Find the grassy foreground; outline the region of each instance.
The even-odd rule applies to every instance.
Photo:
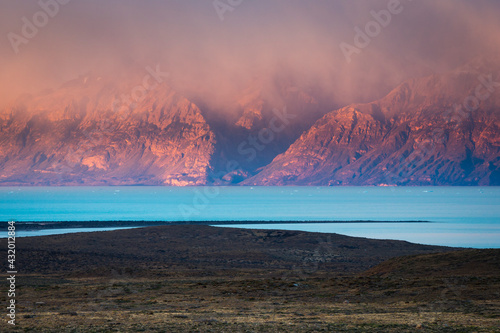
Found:
[[[290,231],[233,229],[202,226],[168,226],[106,232],[60,235],[17,240],[19,271],[17,278],[17,325],[13,328],[2,322],[0,331],[27,332],[500,332],[500,250],[463,250],[413,244],[405,242],[372,240],[331,234],[320,234]],[[3,284],[0,300],[4,305],[7,301],[7,284]],[[6,248],[6,240],[0,240],[0,247]]]

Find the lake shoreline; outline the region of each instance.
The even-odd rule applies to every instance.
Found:
[[[403,223],[432,223],[434,222],[421,220],[399,221],[387,221],[365,220],[331,221],[301,221],[297,220],[279,221],[272,221],[266,220],[260,221],[256,220],[244,221],[120,221],[115,221],[16,221],[16,230],[36,230],[59,229],[66,229],[73,228],[77,229],[84,228],[100,228],[131,227],[143,227],[173,225],[251,225],[274,224],[331,224],[350,223],[354,224],[361,223],[392,223],[396,224]],[[8,222],[0,222],[0,230],[7,230]]]

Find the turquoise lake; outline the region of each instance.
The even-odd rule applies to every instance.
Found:
[[[276,224],[256,225],[236,225],[233,227],[267,228],[337,233],[354,236],[384,239],[395,239],[427,244],[484,248],[500,248],[500,187],[0,187],[0,221],[30,221],[144,220],[153,221],[276,221]],[[341,223],[327,224],[305,223],[309,221],[347,221],[352,220],[389,221],[428,221],[432,223]],[[98,229],[74,230],[18,231],[18,237],[82,231],[94,231]],[[279,220],[306,222],[298,224],[279,224]]]

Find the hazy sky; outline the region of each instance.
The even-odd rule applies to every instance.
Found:
[[[173,85],[183,92],[220,103],[255,80],[269,86],[277,76],[291,78],[301,85],[319,85],[339,103],[368,100],[382,96],[404,79],[450,69],[477,55],[497,50],[500,43],[500,0],[401,0],[397,8],[393,0],[327,0],[310,1],[288,0],[220,0],[216,10],[213,0],[63,0],[55,7],[55,0],[0,0],[2,10],[0,14],[0,99],[2,103],[20,94],[57,86],[63,82],[89,72],[112,75],[130,70],[140,71],[159,65],[161,69],[170,72]],[[359,48],[348,63],[340,47],[342,42],[355,46],[355,27],[365,30],[366,24],[375,20],[370,11],[388,10],[388,6],[397,9],[386,26],[371,25],[373,36],[368,46]],[[49,14],[44,14],[41,4],[47,4]],[[28,28],[33,23],[38,23],[37,31]]]

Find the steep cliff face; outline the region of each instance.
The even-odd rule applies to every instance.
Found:
[[[500,67],[497,62],[477,59],[450,73],[405,82],[384,98],[374,103],[351,105],[329,113],[319,120],[283,153],[278,156],[255,176],[246,180],[243,184],[268,185],[500,185],[500,83]]]
[[[313,97],[314,93],[310,92],[311,88],[297,87],[292,80],[276,80],[271,88],[258,81],[254,82],[234,98],[234,102],[222,116],[213,113],[206,109],[202,110],[216,135],[217,140],[216,151],[212,160],[213,173],[211,178],[214,184],[236,184],[257,173],[258,169],[270,163],[278,154],[282,153],[306,130],[317,120],[323,116],[328,109],[323,106],[328,103],[319,98]]]
[[[4,111],[0,116],[0,185],[106,185],[144,184],[153,185],[205,185],[216,138],[197,106],[174,91],[164,83],[144,87],[106,82],[101,78],[89,76],[70,82],[56,91],[28,99],[23,97],[23,103]]]
[[[268,91],[258,84],[242,92],[224,113],[200,107],[178,93],[161,78],[156,77],[108,80],[90,75],[70,82],[55,91],[48,91],[35,97],[23,96],[22,102],[0,112],[0,185],[209,185],[213,184],[276,185],[500,185],[500,66],[497,60],[477,59],[453,72],[405,82],[379,101],[365,104],[353,104],[325,114],[324,107],[328,102],[316,100],[314,91],[296,87],[292,81],[280,80]]]

